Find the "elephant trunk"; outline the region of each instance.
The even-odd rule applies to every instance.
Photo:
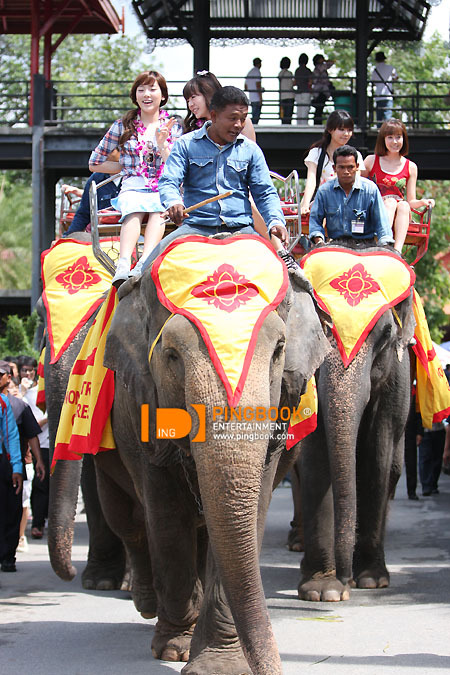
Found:
[[[194,449],[202,501],[212,549],[219,574],[234,620],[243,651],[253,673],[260,675],[275,675],[282,672],[281,664],[266,605],[259,568],[258,513],[264,464],[268,443],[259,441],[251,444],[251,453],[240,453],[240,442],[233,441],[227,448],[220,442],[214,446],[210,443],[200,444]]]
[[[60,578],[66,581],[71,581],[78,572],[72,563],[71,557],[74,529],[74,522],[81,475],[82,461],[59,460],[50,481],[48,544],[50,560],[53,569]]]

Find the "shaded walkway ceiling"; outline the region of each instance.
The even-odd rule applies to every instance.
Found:
[[[200,0],[132,0],[132,4],[149,39],[164,42],[175,39],[181,39],[193,44],[192,31],[195,24],[195,15],[205,5],[209,5],[209,28],[211,40],[257,40],[322,39],[355,39],[357,28],[357,4],[366,8],[369,40],[373,42],[369,51],[381,40],[421,40],[431,4],[425,0],[211,0],[207,2]]]
[[[40,26],[40,33],[41,37],[49,31],[64,35],[72,33],[87,33],[91,34],[104,33],[118,33],[121,26],[121,21],[109,0],[0,0],[0,34],[32,34],[33,13],[37,14]]]

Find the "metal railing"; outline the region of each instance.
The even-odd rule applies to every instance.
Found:
[[[128,96],[130,81],[66,80],[54,80],[46,85],[39,99],[35,94],[35,101],[45,101],[40,116],[43,124],[64,127],[94,127],[105,128],[115,119],[123,115],[131,106]],[[398,81],[393,84],[393,116],[401,118],[408,128],[450,128],[450,80],[412,80],[408,81]],[[3,81],[0,93],[0,126],[21,127],[28,126],[30,110],[30,84],[21,80]],[[335,89],[325,104],[323,114],[324,118],[334,109],[345,109],[356,118],[356,78],[351,76],[344,78],[332,78]],[[264,92],[260,126],[272,126],[281,124],[278,77],[263,77]],[[184,118],[186,114],[186,106],[182,93],[185,81],[168,81],[170,97],[167,107],[171,114],[177,114]],[[367,126],[376,126],[374,85],[369,83],[367,101]],[[224,76],[219,79],[225,84],[243,87],[243,79]],[[314,106],[312,101],[309,113],[309,124],[313,122]],[[294,108],[292,124],[296,125],[296,108]]]

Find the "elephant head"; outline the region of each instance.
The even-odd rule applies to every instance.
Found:
[[[136,458],[145,455],[151,463],[162,465],[180,461],[180,452],[193,458],[212,553],[246,659],[254,673],[281,673],[281,666],[266,607],[259,569],[258,558],[265,518],[278,456],[271,456],[267,435],[256,433],[258,424],[253,420],[246,424],[246,439],[215,433],[215,410],[229,408],[225,389],[198,328],[184,316],[176,315],[169,319],[169,312],[160,304],[151,275],[146,272],[140,280],[133,280],[119,290],[120,301],[108,336],[104,363],[116,372],[116,390],[113,419],[113,429],[120,452],[142,498],[146,499],[146,482],[143,467]],[[269,312],[261,326],[239,404],[241,409],[268,408],[279,404],[285,362],[286,342],[292,340],[302,357],[288,360],[289,395],[298,404],[298,395],[329,349],[306,280],[300,275],[293,277],[285,299],[276,312]],[[188,437],[173,441],[156,439],[156,408],[175,408],[192,411],[191,405],[205,405],[204,441],[195,441],[199,425],[197,418]],[[150,407],[150,442],[142,443],[136,431],[140,426],[140,410],[144,403]],[[191,660],[201,648],[197,647],[191,653]],[[198,625],[205,623],[201,614]],[[148,357],[153,346],[150,364]]]

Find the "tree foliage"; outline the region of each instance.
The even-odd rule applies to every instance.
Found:
[[[4,335],[0,339],[0,355],[9,355],[14,357],[25,354],[38,359],[40,354],[33,347],[34,336],[39,319],[36,310],[30,316],[24,319],[16,315],[11,315],[7,318]]]
[[[5,172],[1,178],[0,189],[0,288],[17,289],[29,289],[31,284],[31,267],[32,255],[31,250],[32,228],[32,198],[30,185],[23,184],[23,180],[15,182],[9,174],[11,172]],[[25,172],[30,182],[30,172]]]

